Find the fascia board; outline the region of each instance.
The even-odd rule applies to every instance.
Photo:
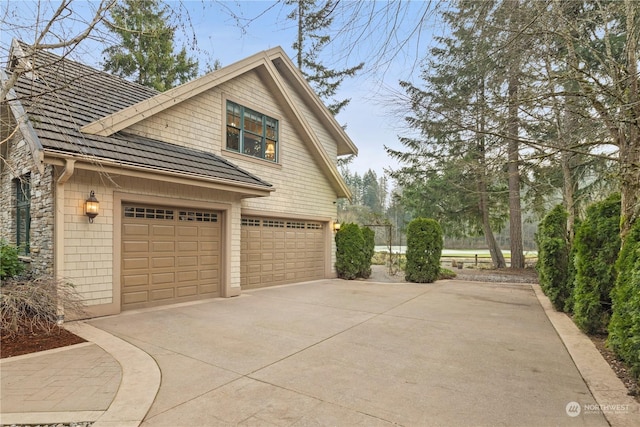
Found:
[[[274,187],[269,187],[240,183],[235,181],[218,178],[214,179],[193,174],[182,173],[158,168],[150,168],[133,165],[87,156],[69,155],[47,150],[46,154],[45,163],[56,165],[63,165],[66,160],[70,159],[75,161],[75,168],[123,176],[142,178],[165,182],[172,182],[180,184],[203,187],[237,193],[245,197],[264,197],[275,191]]]
[[[80,132],[103,136],[108,136],[135,124],[164,110],[180,103],[256,68],[268,60],[262,51],[243,60],[207,74],[201,77],[135,104],[81,127]]]
[[[312,128],[303,115],[290,95],[275,66],[271,61],[267,61],[265,68],[269,77],[277,88],[294,117],[302,133],[310,143],[311,152],[317,157],[322,168],[328,174],[336,192],[339,197],[351,198],[351,194],[343,179],[341,177],[337,169],[319,140]]]
[[[298,87],[302,92],[306,100],[311,103],[314,107],[321,115],[325,123],[343,143],[346,149],[338,153],[339,155],[358,154],[358,148],[349,137],[341,126],[315,93],[299,70],[295,67],[284,51],[280,48],[273,48],[266,52],[268,57],[271,62],[275,59],[281,59],[282,63],[286,66],[289,73],[295,80]]]
[[[32,125],[24,108],[18,99],[14,89],[10,88],[6,96],[6,101],[9,106],[19,128],[23,138],[27,143],[30,149],[34,161],[40,173],[44,173],[44,154],[43,147]],[[0,70],[0,84],[4,85],[9,80],[8,76],[4,70]]]

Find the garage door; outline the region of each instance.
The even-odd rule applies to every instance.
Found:
[[[219,296],[220,292],[221,248],[221,217],[219,212],[215,212],[177,208],[131,205],[123,205],[121,275],[122,309],[130,309]]]
[[[325,225],[320,222],[254,217],[243,217],[241,229],[241,287],[246,289],[312,280],[324,278],[325,270]]]

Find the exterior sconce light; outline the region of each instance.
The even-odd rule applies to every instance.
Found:
[[[335,220],[332,226],[334,232],[338,232],[340,230],[341,224]]]
[[[89,198],[85,202],[85,214],[89,219],[89,223],[93,223],[93,219],[98,215],[99,207],[99,202],[96,198],[93,189],[90,193]]]

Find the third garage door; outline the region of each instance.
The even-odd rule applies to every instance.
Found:
[[[242,217],[241,236],[241,285],[243,289],[248,289],[324,278],[325,272],[325,224],[321,222],[299,220],[255,217]]]

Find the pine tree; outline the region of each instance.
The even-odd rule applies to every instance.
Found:
[[[125,0],[113,7],[110,12],[111,16],[110,29],[121,39],[119,44],[109,47],[102,52],[105,56],[104,69],[121,77],[131,79],[137,83],[153,88],[159,91],[165,91],[177,85],[188,81],[197,75],[198,67],[198,61],[188,57],[184,47],[178,52],[174,53],[174,43],[175,27],[171,26],[166,16],[168,8],[160,6],[157,0]]]
[[[340,0],[324,0],[319,7],[317,0],[286,0],[286,4],[294,6],[294,10],[286,17],[297,22],[297,39],[292,46],[297,53],[296,58],[296,64],[304,76],[309,82],[317,93],[324,101],[330,103],[326,106],[335,115],[349,103],[350,99],[338,100],[334,98],[340,85],[345,78],[353,76],[364,67],[364,63],[341,70],[331,69],[321,63],[319,57],[322,49],[330,43],[331,37],[327,33],[333,21],[333,15]]]

